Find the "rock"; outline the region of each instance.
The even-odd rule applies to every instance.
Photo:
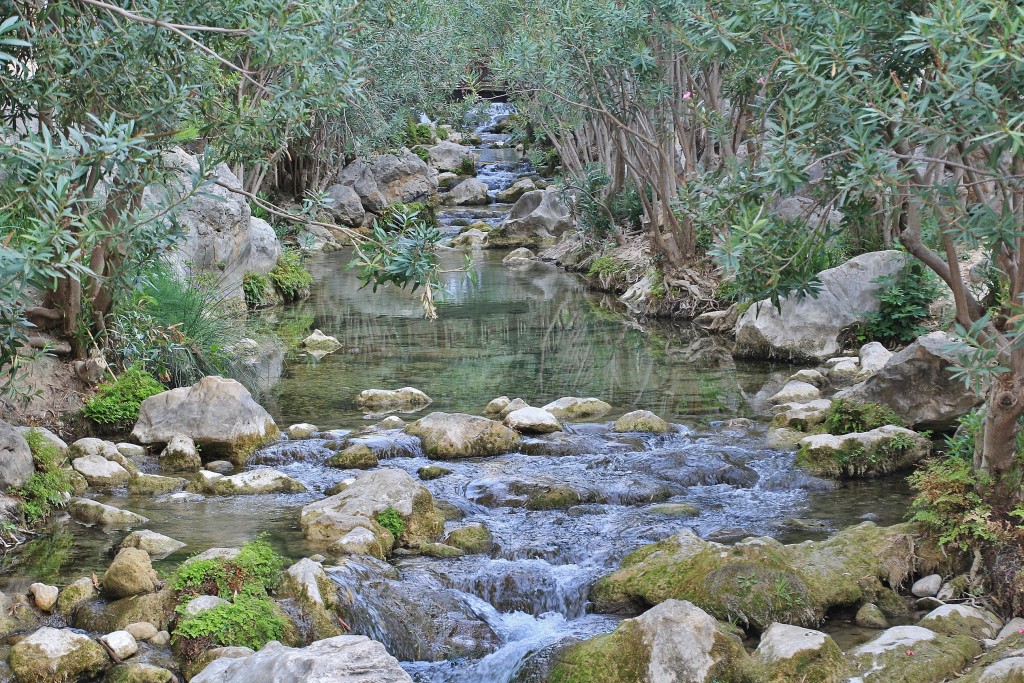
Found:
[[[447,205],[458,206],[485,205],[490,202],[489,189],[487,185],[481,181],[474,178],[469,178],[461,182],[454,187],[445,195],[444,200]]]
[[[125,630],[118,630],[100,637],[100,639],[118,659],[124,660],[138,652],[139,647],[135,639],[132,634]]]
[[[496,417],[511,403],[511,399],[506,396],[501,396],[490,401],[484,409],[483,414],[488,417]]]
[[[72,461],[72,467],[86,478],[90,486],[111,488],[127,485],[129,478],[129,472],[118,464],[98,455],[91,455],[77,458]]]
[[[846,381],[854,379],[860,374],[859,362],[855,360],[842,360],[832,366],[829,372],[829,377],[834,381]]]
[[[177,680],[172,671],[150,664],[135,662],[117,665],[107,673],[104,683],[170,683]]]
[[[652,506],[645,511],[650,514],[669,517],[697,517],[700,513],[699,509],[692,505],[684,503],[665,503]]]
[[[179,477],[171,477],[149,474],[140,474],[128,480],[128,491],[133,495],[153,495],[165,493],[170,493],[182,489],[187,483],[186,479]]]
[[[814,386],[820,389],[826,382],[826,378],[818,370],[810,369],[801,369],[789,377],[789,381],[803,382]]]
[[[338,586],[332,582],[320,563],[304,558],[295,563],[285,571],[281,587],[278,591],[278,598],[291,598],[298,601],[306,620],[310,625],[313,632],[313,639],[318,640],[343,634],[334,611],[338,601]]]
[[[77,606],[94,598],[98,595],[98,591],[92,579],[87,576],[77,580],[60,590],[56,605],[56,609],[58,613],[66,617],[70,616]]]
[[[468,160],[475,164],[476,158],[471,148],[448,141],[442,141],[431,147],[427,148],[429,165],[441,172],[458,172],[462,170],[464,162]]]
[[[814,427],[824,422],[831,407],[831,401],[819,399],[805,404],[782,404],[788,408],[776,414],[772,421],[772,427],[787,427],[805,432],[809,431]]]
[[[55,607],[58,597],[59,591],[57,587],[37,582],[30,585],[29,591],[33,597],[36,607],[45,612],[49,612]]]
[[[173,435],[160,456],[160,465],[162,469],[174,472],[188,472],[200,469],[202,462],[195,444],[190,437],[182,435]]]
[[[339,349],[343,346],[337,338],[324,334],[320,329],[315,329],[314,332],[302,340],[301,344],[305,350],[319,352],[330,353]]]
[[[164,535],[148,530],[141,530],[130,533],[122,542],[120,548],[135,548],[147,552],[152,559],[162,559],[182,548],[184,548],[186,544]]]
[[[534,181],[529,178],[520,178],[507,188],[498,192],[496,196],[497,201],[503,203],[511,203],[516,201],[521,197],[528,192],[536,191],[538,188]]]
[[[146,399],[141,404],[139,419],[132,432],[132,437],[142,443],[169,443],[175,436],[186,435],[203,448],[204,455],[221,456],[239,465],[244,463],[256,448],[278,437],[279,431],[271,416],[254,400],[248,390],[237,381],[209,375],[190,387],[170,390]]]
[[[860,375],[864,378],[877,372],[882,369],[894,354],[878,342],[869,342],[861,347],[859,357],[859,365]]]
[[[22,434],[6,422],[0,420],[0,491],[5,491],[9,489],[23,485],[35,471],[31,449]]]
[[[383,430],[400,429],[406,427],[406,421],[395,415],[390,415],[379,422],[376,426],[378,429]]]
[[[880,403],[890,406],[905,423],[916,429],[928,429],[945,430],[954,428],[958,419],[980,403],[982,396],[966,389],[962,381],[953,377],[948,369],[959,364],[957,357],[945,349],[953,340],[944,332],[934,332],[921,337],[889,359],[886,365],[862,382],[838,393],[835,398],[861,403]]]
[[[855,622],[859,627],[874,629],[884,629],[889,627],[888,621],[880,608],[873,603],[868,602],[861,606],[858,610],[855,616]]]
[[[74,498],[69,502],[68,511],[71,516],[78,521],[88,524],[95,524],[103,527],[125,529],[147,523],[150,519],[126,510],[123,510],[88,499]]]
[[[334,220],[343,225],[357,228],[363,224],[366,213],[359,196],[350,185],[334,184],[327,189],[326,195],[331,201],[327,206],[327,210]]]
[[[385,207],[397,203],[409,203],[425,201],[437,191],[437,181],[435,172],[415,154],[407,149],[402,149],[399,155],[383,155],[357,159],[342,170],[338,178],[338,184],[350,186],[359,197],[365,211],[380,215]]]
[[[942,577],[937,574],[932,574],[919,579],[912,585],[911,590],[912,595],[919,597],[931,597],[936,596],[942,585]]]
[[[769,430],[767,437],[767,445],[769,448],[786,450],[795,448],[799,442],[807,436],[805,432],[790,428],[775,428]]]
[[[503,424],[521,433],[532,434],[543,434],[561,431],[561,425],[556,417],[547,411],[540,408],[527,407],[516,410],[508,414],[504,419]]]
[[[312,542],[330,546],[333,551],[340,553],[368,554],[384,558],[397,544],[415,548],[419,543],[436,541],[443,528],[443,517],[435,510],[430,492],[402,470],[389,468],[363,473],[341,493],[305,506],[302,510],[300,521],[305,537]],[[404,521],[404,528],[397,539],[376,520],[376,515],[388,509],[393,508]]]
[[[986,668],[976,680],[979,683],[1019,683],[1024,680],[1024,656],[1018,656],[1016,657],[1008,657],[997,662]],[[961,680],[965,683],[969,683],[966,678],[956,680]]]
[[[1000,642],[1012,635],[1020,633],[1024,633],[1024,618],[1020,617],[1014,617],[1003,626],[996,637],[996,640]]]
[[[488,553],[494,545],[493,538],[485,524],[471,524],[451,531],[445,539],[444,543],[469,553]]]
[[[669,431],[670,427],[668,423],[650,411],[642,410],[637,410],[628,413],[617,419],[613,428],[615,432],[638,432],[661,433]]]
[[[516,398],[509,402],[497,415],[497,419],[503,420],[511,413],[519,409],[532,407],[527,402],[520,398]]]
[[[436,465],[421,467],[417,472],[417,474],[421,480],[428,481],[436,479],[447,475],[452,474],[452,470]]]
[[[816,296],[784,297],[781,301],[781,313],[767,300],[756,303],[741,315],[737,323],[734,353],[738,358],[777,358],[789,360],[822,360],[835,356],[841,347],[840,338],[850,326],[864,321],[866,315],[879,309],[878,293],[882,287],[876,278],[896,274],[904,264],[905,256],[902,252],[892,250],[862,254],[835,268],[824,271],[817,276],[823,286]]]
[[[886,425],[866,432],[842,435],[820,434],[808,436],[800,440],[796,464],[819,476],[848,479],[881,476],[909,467],[927,457],[931,450],[931,441],[907,428]]]
[[[815,386],[806,382],[800,381],[790,381],[778,392],[769,399],[770,402],[775,404],[808,402],[820,398],[820,390]]]
[[[183,614],[193,617],[220,606],[230,604],[228,601],[217,596],[209,595],[201,595],[192,599],[183,607]]]
[[[169,632],[165,630],[160,630],[157,635],[150,639],[151,643],[158,646],[164,646],[169,644],[171,637]]]
[[[872,640],[852,650],[849,654],[849,660],[861,673],[860,679],[865,683],[930,683],[951,679],[980,652],[980,646],[972,639],[961,636],[939,635],[928,629],[917,626],[898,626],[887,629]]]
[[[773,624],[762,634],[760,642],[752,657],[767,668],[773,681],[840,681],[846,668],[843,652],[829,636],[822,632],[777,622]]]
[[[536,247],[556,239],[575,226],[571,213],[555,190],[535,190],[522,195],[513,206],[509,215],[500,226],[487,235],[486,246],[491,248],[514,247]]]
[[[123,629],[131,634],[136,640],[149,640],[157,635],[158,631],[156,626],[148,622],[136,622],[127,626]]]
[[[420,390],[412,387],[405,387],[397,390],[367,389],[361,392],[356,398],[356,404],[360,409],[376,411],[397,409],[406,410],[416,410],[421,409],[432,403],[432,399]]]
[[[247,272],[256,272],[265,275],[273,269],[280,246],[272,229],[265,221],[252,218],[248,199],[228,188],[242,189],[241,184],[226,164],[220,164],[213,169],[216,184],[206,184],[201,193],[193,193],[193,180],[200,172],[199,159],[179,148],[162,153],[161,161],[171,172],[169,180],[161,184],[148,186],[143,193],[143,204],[149,206],[176,206],[173,218],[182,229],[183,237],[167,255],[170,265],[179,276],[204,272],[215,273],[218,292],[229,298],[243,298],[242,281]]]
[[[100,672],[110,661],[104,648],[86,635],[69,630],[44,627],[39,629],[13,646],[7,662],[19,683],[64,683],[68,681],[86,680]]]
[[[701,539],[688,529],[652,545],[641,547],[623,560],[621,568],[597,581],[590,594],[596,612],[615,612],[674,599],[691,601],[718,618],[736,620],[762,630],[775,621],[802,626],[815,626],[830,609],[874,601],[883,581],[896,586],[912,572],[914,553],[910,526],[881,528],[867,522],[844,530],[825,540],[786,545],[769,538],[748,538],[730,547]],[[750,586],[785,587],[786,600],[767,602],[761,589],[752,590]]]
[[[362,443],[353,443],[324,462],[326,466],[344,469],[369,469],[377,466],[379,462],[378,458],[370,448],[370,447]]]
[[[457,248],[463,248],[467,247],[473,249],[481,248],[483,246],[487,233],[477,229],[471,229],[461,233],[451,240],[451,246]]]
[[[205,490],[210,493],[221,495],[248,495],[278,493],[300,493],[306,491],[306,487],[300,482],[275,469],[269,468],[260,468],[229,476],[220,476],[207,484]]]
[[[996,616],[990,612],[973,606],[960,604],[956,605],[948,604],[934,609],[921,619],[918,625],[939,633],[943,633],[951,635],[964,635],[976,639],[990,639],[996,636],[1003,625],[1002,621]]]
[[[120,550],[102,578],[103,592],[114,599],[155,592],[157,588],[158,576],[152,567],[150,555],[144,550],[128,547]]]
[[[438,460],[499,455],[513,451],[522,443],[519,434],[499,423],[486,418],[457,413],[434,412],[412,423],[406,428],[406,432],[420,438],[424,451],[430,459]]]
[[[363,636],[339,636],[315,642],[304,648],[286,647],[275,641],[269,643],[257,653],[243,658],[223,658],[215,660],[192,679],[193,683],[412,683],[412,679],[404,672],[395,658],[388,654],[382,645]]]
[[[235,467],[230,461],[217,460],[219,461],[213,461],[206,464],[204,469],[219,474],[227,474],[234,471]]]
[[[600,417],[610,411],[611,407],[608,403],[596,398],[563,397],[542,407],[542,409],[547,411],[559,419],[568,420],[580,420]]]
[[[609,672],[601,680],[618,682],[649,681],[653,683],[672,683],[677,682],[708,683],[739,680],[748,658],[739,639],[729,633],[712,617],[690,602],[670,600],[650,609],[638,617],[621,622],[612,634],[591,639],[569,647],[558,657],[549,680],[568,681],[597,681],[596,672]]]
[[[23,437],[30,432],[36,432],[44,441],[49,443],[56,447],[62,455],[66,454],[69,448],[67,443],[62,439],[51,431],[43,427],[35,426],[20,426],[15,428]]]

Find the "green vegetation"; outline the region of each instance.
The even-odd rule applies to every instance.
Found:
[[[472,156],[463,158],[457,171],[457,174],[469,176],[476,176],[477,172],[475,159]]]
[[[398,511],[392,507],[389,507],[375,515],[376,521],[383,527],[388,530],[395,539],[399,539],[405,530],[405,522]]]
[[[254,596],[264,595],[274,590],[280,579],[280,572],[286,560],[275,552],[265,539],[259,538],[242,546],[238,555],[230,560],[221,558],[195,561],[183,564],[173,578],[172,585],[181,595],[194,596],[203,594],[214,595],[227,599],[239,594]]]
[[[276,266],[269,274],[269,279],[286,301],[294,301],[304,297],[313,283],[312,277],[308,270],[304,267],[301,253],[293,249],[286,249],[279,258]]]
[[[896,413],[886,405],[871,403],[858,403],[839,399],[833,402],[824,420],[824,429],[829,433],[838,435],[868,431],[885,425],[906,426]]]
[[[427,124],[416,123],[413,119],[408,120],[404,134],[404,142],[405,146],[411,148],[418,145],[427,145],[433,142],[434,135],[431,126]]]
[[[429,162],[429,152],[423,145],[417,145],[410,150],[416,154],[419,158],[425,162]]]
[[[877,340],[889,344],[894,344],[911,342],[926,331],[920,324],[928,317],[929,307],[939,292],[934,274],[917,261],[910,261],[896,274],[875,280],[883,286],[878,296],[880,304],[879,311],[869,313],[863,326],[861,336],[863,341]]]
[[[53,510],[63,508],[72,489],[70,477],[64,468],[65,460],[57,446],[49,441],[39,431],[31,430],[24,436],[31,449],[36,470],[24,485],[12,490],[12,494],[21,500],[22,515],[29,524],[36,523],[46,518]]]
[[[220,646],[238,646],[258,650],[271,640],[283,640],[289,623],[272,599],[243,594],[236,597],[233,602],[216,606],[197,615],[181,618],[173,634],[176,648],[186,660],[191,660],[209,647]]]
[[[249,272],[244,276],[242,286],[246,304],[250,308],[257,308],[266,305],[268,296],[273,285],[267,276],[253,272]]]
[[[161,393],[167,389],[141,367],[133,366],[118,376],[114,382],[107,382],[100,385],[95,396],[87,401],[83,410],[84,415],[95,423],[106,425],[128,425],[138,419],[141,402],[151,396]]]
[[[587,166],[579,176],[568,181],[567,186],[579,194],[575,206],[580,227],[587,236],[599,240],[603,240],[617,234],[634,231],[640,229],[644,208],[638,191],[633,187],[627,187],[615,189],[610,187],[611,179],[599,166]]]

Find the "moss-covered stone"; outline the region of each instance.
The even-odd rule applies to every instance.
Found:
[[[770,538],[750,539],[730,547],[702,540],[689,530],[640,549],[625,558],[619,570],[599,580],[590,594],[597,611],[633,610],[672,599],[689,600],[721,620],[736,620],[762,630],[775,621],[813,627],[833,607],[858,604],[874,596],[874,587],[880,579],[892,585],[900,584],[910,573],[915,552],[909,525],[881,528],[869,522],[845,530],[826,540],[785,546]]]
[[[186,479],[178,477],[170,477],[143,473],[136,476],[131,479],[128,484],[129,493],[133,495],[154,495],[173,492],[182,489],[187,483]]]
[[[884,631],[876,638],[856,648],[850,653],[849,661],[860,673],[860,679],[865,683],[931,683],[952,679],[981,652],[981,645],[971,637],[940,634],[918,626],[897,626]]]
[[[441,460],[498,455],[514,451],[521,444],[521,438],[518,433],[502,424],[486,418],[457,413],[448,413],[434,412],[416,421],[406,428],[407,433],[419,437],[425,452],[430,459]]]
[[[451,531],[445,540],[446,544],[460,549],[468,553],[489,553],[494,544],[492,536],[485,524],[472,524]]]
[[[103,669],[110,661],[103,647],[87,636],[67,630],[44,627],[11,647],[8,663],[19,683],[63,683],[90,678]]]
[[[343,634],[334,612],[338,599],[338,588],[330,579],[320,564],[304,558],[290,567],[283,574],[281,586],[276,595],[281,599],[294,599],[300,605],[304,619],[307,623],[314,641]]]
[[[150,664],[132,662],[113,667],[107,673],[104,679],[104,683],[168,683],[175,678],[173,673],[166,669]]]
[[[98,596],[99,590],[92,578],[85,577],[75,581],[62,589],[59,594],[56,605],[56,611],[64,617],[69,618],[78,606]]]
[[[862,478],[886,475],[913,465],[928,455],[930,451],[930,441],[909,429],[888,425],[867,432],[846,434],[841,436],[826,434],[809,436],[800,441],[796,463],[816,475],[841,479]]]
[[[775,623],[763,634],[759,646],[753,656],[759,668],[758,683],[789,683],[796,680],[805,683],[838,683],[847,679],[849,668],[843,652],[831,638],[824,633],[790,625]]]
[[[1024,633],[1013,633],[997,643],[987,652],[974,660],[968,672],[961,678],[956,679],[957,683],[1017,683],[1024,680],[1024,637]]]
[[[450,469],[435,465],[431,465],[420,468],[417,472],[419,478],[424,481],[429,481],[443,477],[452,473]]]
[[[692,505],[685,503],[666,503],[652,506],[646,510],[651,514],[669,517],[694,517],[700,514],[699,509]]]
[[[327,466],[345,469],[369,469],[377,466],[379,461],[377,457],[367,444],[356,443],[348,446],[343,450],[337,453],[325,462]]]
[[[663,433],[669,431],[670,427],[667,422],[650,411],[642,410],[637,410],[628,413],[617,419],[613,428],[615,432],[634,432]]]
[[[415,554],[442,559],[461,557],[467,554],[462,549],[443,543],[425,543],[415,549]]]
[[[122,630],[128,625],[142,621],[155,625],[159,629],[166,629],[170,625],[176,604],[173,590],[169,586],[156,593],[134,596],[108,602],[104,600],[96,600],[84,603],[75,611],[74,622],[75,627],[90,631],[107,633],[118,630]]]
[[[990,639],[995,637],[1002,626],[1002,621],[995,615],[986,610],[968,605],[957,605],[947,604],[936,608],[930,612],[920,621],[919,625],[939,633],[954,635],[964,635],[977,639]]]

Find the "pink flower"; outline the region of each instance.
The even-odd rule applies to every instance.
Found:
[[[913,650],[907,650],[906,653],[907,656],[913,656],[914,654]]]
[[[761,84],[765,84],[767,79],[765,78],[767,77],[763,76],[758,79],[758,83]]]
[[[691,95],[692,95],[690,91],[687,91],[682,94],[682,99],[686,100],[691,99]]]

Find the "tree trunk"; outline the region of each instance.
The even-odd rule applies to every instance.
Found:
[[[1021,378],[1012,373],[1007,373],[995,380],[989,392],[983,432],[976,451],[974,464],[976,469],[986,472],[998,482],[1013,471],[1017,435],[1020,429],[1020,419],[1024,412],[1024,383]]]

